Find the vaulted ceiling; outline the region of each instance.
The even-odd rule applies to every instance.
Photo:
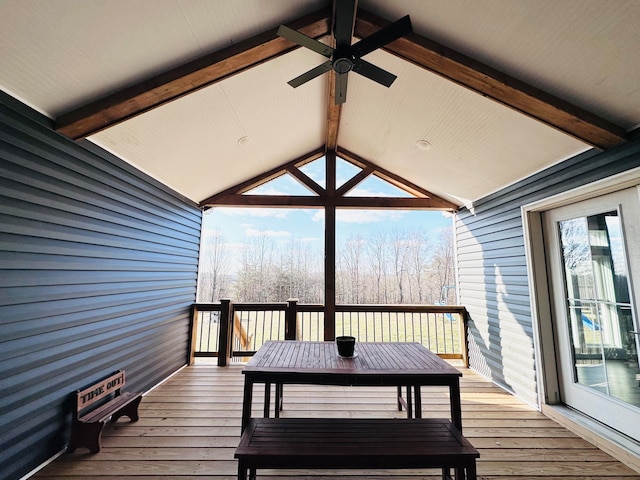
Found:
[[[607,149],[625,141],[640,122],[640,3],[636,0],[360,0],[354,31],[355,42],[408,13],[414,32],[365,57],[368,61],[398,76],[389,89],[351,72],[346,104],[337,107],[332,100],[331,75],[323,75],[293,90],[286,82],[327,60],[276,35],[277,25],[284,24],[331,44],[332,5],[326,0],[7,0],[0,2],[0,88],[51,118],[59,132],[76,140],[87,138],[202,205],[225,190],[299,159],[329,150],[377,167],[457,205],[469,203],[533,173],[593,147]]]

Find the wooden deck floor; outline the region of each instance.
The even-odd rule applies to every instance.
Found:
[[[200,365],[186,368],[146,396],[140,405],[140,421],[131,425],[125,419],[104,429],[102,451],[94,456],[83,449],[62,456],[33,477],[44,480],[72,479],[191,480],[209,479],[228,480],[236,478],[237,463],[232,457],[239,440],[243,377],[239,366],[223,368]],[[479,478],[485,480],[511,479],[526,480],[558,479],[567,480],[639,480],[640,475],[469,370],[463,369],[462,393],[464,434],[481,453],[478,465]],[[289,386],[285,392],[285,409],[282,416],[379,417],[404,416],[395,408],[394,388]],[[266,471],[259,472],[259,478],[298,479],[433,479],[440,478],[438,471]],[[448,399],[445,389],[423,389],[424,416],[448,416]],[[257,402],[253,412],[261,412]],[[253,397],[262,398],[258,389]]]

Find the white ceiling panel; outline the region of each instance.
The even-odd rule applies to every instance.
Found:
[[[441,0],[362,0],[358,5],[385,18],[393,20],[410,13],[415,32],[432,39],[545,91],[584,108],[628,129],[640,125],[640,89],[637,84],[640,70],[640,4],[638,0]]]
[[[280,23],[317,10],[327,3],[317,0],[270,0],[268,9],[262,0],[105,0],[2,0],[0,4],[0,84],[2,88],[52,118],[121,88],[273,28]]]
[[[377,51],[368,56],[367,60],[399,76],[388,90],[358,75],[351,75],[349,82],[348,100],[344,109],[339,141],[341,146],[397,174],[411,179],[428,190],[450,199],[458,199],[467,202],[541,169],[548,165],[590,148],[583,143],[499,104],[391,55]],[[415,143],[420,140],[427,140],[432,147],[428,150],[421,150]],[[374,99],[378,106],[374,115],[367,105]]]
[[[327,78],[317,79],[295,90],[286,83],[292,73],[300,69],[311,68],[318,63],[318,55],[299,50],[279,58],[103,131],[89,138],[93,142],[122,158],[191,199],[198,202],[218,192],[319,148],[324,144],[326,109],[325,95]]]

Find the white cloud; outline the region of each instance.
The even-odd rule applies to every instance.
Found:
[[[244,208],[220,207],[215,209],[221,214],[236,217],[240,216],[251,217],[258,217],[262,218],[265,217],[286,218],[288,215],[287,209],[271,208],[258,208],[260,207]]]
[[[368,197],[391,197],[398,196],[388,192],[376,192],[362,188],[356,187],[350,191],[347,196]]]
[[[246,195],[263,195],[282,196],[289,195],[289,192],[282,191],[277,189],[272,186],[260,186],[246,193]]]
[[[245,228],[245,235],[249,237],[276,237],[291,236],[291,232],[280,230],[282,231],[266,230],[260,230],[253,228]]]
[[[336,212],[336,221],[338,222],[356,224],[361,224],[387,222],[396,222],[401,220],[405,214],[403,211],[395,210],[365,210],[339,209]],[[320,210],[314,214],[312,221],[317,222],[324,221],[324,210]]]

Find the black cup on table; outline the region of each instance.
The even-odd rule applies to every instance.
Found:
[[[355,343],[356,339],[352,336],[336,336],[336,341],[338,353],[341,357],[353,357],[355,349]]]

